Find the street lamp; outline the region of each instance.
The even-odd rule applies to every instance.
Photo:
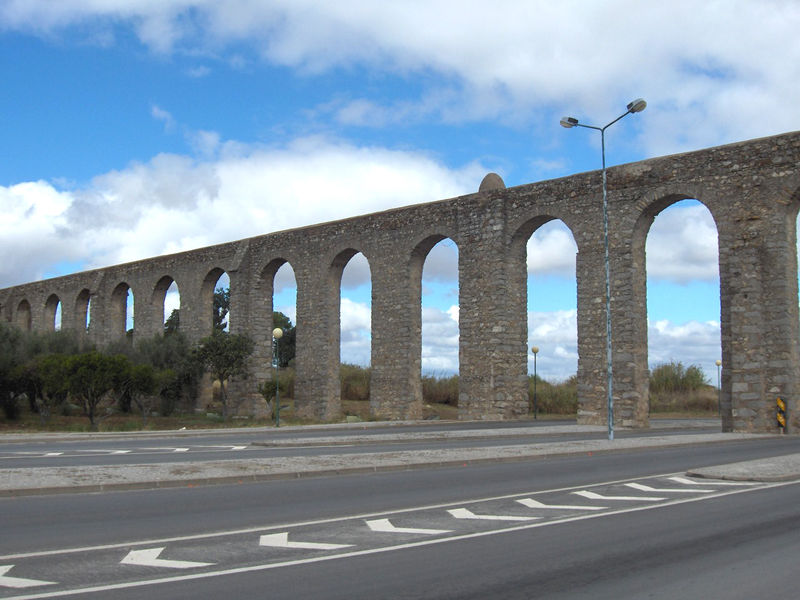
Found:
[[[537,346],[532,346],[531,350],[534,356],[534,391],[533,406],[534,418],[536,421],[537,417],[538,408],[537,401],[537,356],[539,349]]]
[[[280,328],[274,328],[272,332],[273,340],[273,362],[275,370],[275,410],[276,420],[275,418],[276,427],[280,427],[280,411],[279,388],[279,371],[278,348],[278,341],[283,337],[283,330]]]
[[[607,179],[605,156],[605,146],[604,137],[606,129],[627,115],[643,111],[646,107],[646,101],[640,98],[628,103],[626,112],[621,115],[603,127],[598,127],[581,123],[574,117],[563,117],[559,123],[565,128],[582,127],[599,131],[601,135],[602,177],[603,207],[603,222],[606,301],[606,333],[607,379],[608,440],[614,440],[614,427],[612,381],[613,377],[612,362],[612,335],[610,293],[609,245],[608,226]]]
[[[722,361],[718,359],[715,362],[717,368],[717,372],[718,378],[717,376],[718,392],[718,415],[721,419],[721,369]]]

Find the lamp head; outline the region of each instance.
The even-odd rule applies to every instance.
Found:
[[[571,128],[577,125],[578,123],[578,119],[571,117],[563,117],[560,121],[560,125],[563,127],[567,128]]]
[[[536,346],[533,346],[531,349],[531,350],[533,354],[537,354],[539,350],[540,349]]]
[[[639,98],[627,104],[627,108],[629,112],[634,113],[641,112],[646,108],[647,104],[645,100],[641,98]]]
[[[274,338],[278,339],[282,338],[283,334],[283,330],[280,328],[275,328],[272,333]]]

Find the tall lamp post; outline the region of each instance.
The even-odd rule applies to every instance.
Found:
[[[640,98],[628,104],[626,112],[602,127],[593,126],[581,123],[575,117],[563,117],[559,123],[565,128],[582,127],[599,131],[601,135],[602,177],[603,207],[603,223],[606,302],[606,337],[607,371],[607,386],[608,440],[614,440],[614,427],[612,381],[613,377],[612,362],[612,335],[610,293],[609,245],[608,226],[607,179],[605,155],[605,145],[604,138],[606,129],[627,115],[643,111],[646,107],[646,101]]]
[[[531,350],[534,356],[534,388],[533,407],[534,419],[537,419],[538,406],[537,401],[537,356],[539,349],[537,346],[532,346]]]
[[[718,358],[715,362],[717,368],[717,372],[718,378],[717,376],[718,392],[718,415],[721,419],[721,368],[722,362]]]
[[[279,370],[278,347],[278,341],[283,337],[283,330],[280,328],[274,328],[272,332],[273,340],[273,360],[275,371],[275,410],[276,420],[275,418],[276,427],[280,427],[280,411],[279,388]]]

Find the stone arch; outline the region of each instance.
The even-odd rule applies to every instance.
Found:
[[[74,312],[77,320],[75,324],[77,327],[85,330],[89,330],[91,319],[91,294],[88,288],[83,288],[76,297]]]
[[[31,331],[32,327],[32,315],[31,306],[27,299],[23,299],[18,303],[16,313],[15,323],[22,331]]]
[[[684,200],[695,200],[707,209],[719,235],[719,220],[714,211],[714,202],[709,202],[710,196],[703,194],[696,194],[684,191],[680,192],[663,191],[659,194],[652,194],[640,201],[638,205],[639,211],[634,224],[631,239],[631,275],[634,301],[628,310],[628,323],[632,330],[633,350],[636,357],[633,362],[637,371],[637,380],[643,383],[637,406],[632,409],[641,421],[646,422],[649,411],[649,344],[647,300],[648,296],[647,283],[646,247],[648,236],[656,216],[668,208]],[[720,289],[719,294],[721,314],[727,309],[726,300]],[[722,272],[720,272],[720,288],[722,284]],[[718,239],[718,261],[720,260]]]
[[[540,349],[539,360],[555,351],[544,345],[542,339],[533,339],[529,330],[529,309],[531,302],[529,295],[529,281],[530,275],[528,271],[529,253],[529,245],[537,232],[547,225],[551,224],[560,223],[568,230],[577,251],[578,242],[572,228],[565,220],[548,213],[535,216],[519,223],[510,240],[507,258],[507,266],[509,273],[509,288],[510,304],[509,309],[512,315],[512,321],[518,328],[514,338],[524,340],[524,372],[528,374],[529,378],[533,376],[533,357],[531,353],[531,346],[536,346]],[[581,309],[575,297],[576,308]],[[534,407],[531,403],[529,410]]]
[[[226,271],[218,266],[210,270],[203,279],[200,292],[200,308],[199,322],[197,325],[202,337],[211,333],[213,328],[213,317],[214,293],[219,280]]]
[[[51,331],[60,330],[61,326],[60,320],[62,305],[61,301],[57,294],[53,293],[47,299],[45,303],[45,321],[44,326],[47,331]]]
[[[151,298],[152,315],[161,315],[160,324],[163,326],[171,315],[171,311],[167,308],[167,296],[171,289],[175,289],[179,296],[180,292],[176,281],[170,275],[164,275],[158,281],[154,287]],[[180,308],[179,302],[177,310]]]
[[[110,329],[112,336],[122,336],[127,333],[129,321],[128,315],[131,314],[131,321],[132,329],[135,327],[133,321],[135,308],[135,297],[130,286],[125,282],[121,282],[113,290],[109,307]],[[129,297],[133,301],[134,306],[128,306]]]
[[[449,239],[458,247],[456,236],[439,233],[431,233],[417,242],[410,253],[409,270],[409,294],[408,299],[412,307],[409,324],[410,338],[410,350],[409,354],[410,370],[410,385],[412,405],[408,410],[409,414],[414,414],[421,418],[423,401],[422,392],[422,287],[423,272],[426,260],[432,249],[440,242]],[[459,344],[459,358],[461,353]]]

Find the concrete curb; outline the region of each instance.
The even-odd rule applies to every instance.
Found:
[[[694,469],[687,472],[689,476],[701,478],[740,481],[777,482],[800,479],[800,454],[791,454],[772,458],[742,462],[719,466]]]
[[[750,434],[715,433],[711,434],[690,434],[609,440],[585,440],[496,447],[383,452],[366,454],[322,455],[311,457],[283,457],[279,462],[269,459],[250,459],[186,463],[164,463],[152,465],[127,465],[96,467],[50,467],[19,469],[0,469],[0,497],[121,490],[145,489],[239,483],[400,470],[462,466],[499,462],[522,461],[545,457],[617,452],[636,449],[647,449],[718,443],[777,436]]]

